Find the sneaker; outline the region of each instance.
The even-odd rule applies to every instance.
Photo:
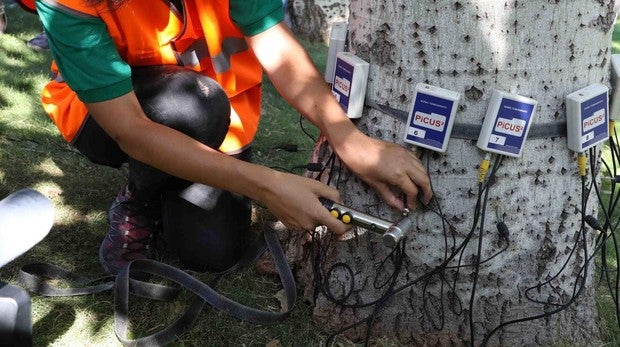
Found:
[[[129,186],[125,186],[118,194],[109,211],[109,228],[108,233],[101,244],[99,251],[99,259],[104,270],[112,274],[116,274],[132,260],[153,258],[154,252],[154,236],[159,225],[160,209],[152,204],[136,201]]]
[[[49,45],[47,37],[45,33],[46,32],[41,32],[27,42],[28,47],[29,47],[34,50],[39,52],[49,50]]]

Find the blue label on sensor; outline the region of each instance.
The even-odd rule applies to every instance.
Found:
[[[448,126],[454,105],[454,101],[419,92],[417,92],[416,97],[412,111],[409,117],[409,121],[407,129],[406,141],[423,146],[427,148],[439,150],[444,149],[444,143],[449,135],[446,133],[450,130]]]
[[[348,112],[349,105],[349,101],[354,71],[354,67],[341,59],[337,59],[336,64],[334,77],[334,81],[332,85],[332,92],[345,112]]]
[[[490,149],[494,149],[500,152],[511,153],[515,155],[519,155],[525,139],[530,120],[536,105],[516,101],[511,99],[503,98],[500,105],[490,136],[488,147]]]
[[[606,140],[608,137],[608,129],[607,118],[606,116],[608,112],[607,93],[603,93],[586,101],[581,104],[581,140],[583,148],[588,148],[593,145]]]

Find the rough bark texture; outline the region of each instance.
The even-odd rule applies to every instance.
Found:
[[[565,122],[565,95],[593,83],[608,84],[611,34],[615,16],[612,0],[530,1],[498,0],[420,1],[352,0],[349,27],[350,50],[371,64],[367,99],[408,111],[416,82],[424,82],[462,93],[457,122],[481,125],[492,90],[496,89],[531,97],[539,101],[534,124]],[[502,219],[511,231],[508,249],[480,266],[473,304],[474,339],[477,346],[487,333],[503,322],[548,312],[571,297],[576,279],[584,260],[583,252],[580,247],[559,278],[529,294],[546,304],[535,303],[526,298],[524,290],[548,279],[560,270],[575,243],[581,223],[581,185],[574,154],[567,149],[566,138],[562,135],[544,139],[531,139],[526,142],[522,157],[505,159],[490,190],[483,237],[481,259],[486,259],[506,245],[499,237],[495,224]],[[390,298],[376,314],[371,330],[373,337],[384,336],[404,344],[425,345],[466,345],[470,344],[469,304],[472,291],[473,267],[461,267],[455,289],[436,276],[412,283],[445,260],[444,227],[437,214],[421,208],[412,215],[417,227],[410,232],[405,245],[405,258],[395,287],[410,285]],[[428,163],[435,194],[444,214],[455,230],[448,230],[448,246],[461,243],[472,227],[477,188],[478,165],[485,154],[475,146],[475,141],[452,138],[445,154],[431,154]],[[345,241],[332,241],[322,256],[323,275],[335,294],[352,292],[346,303],[368,303],[380,297],[385,289],[376,289],[372,282],[385,282],[393,267],[392,261],[384,262],[390,250],[383,246],[377,234],[358,230],[360,234]],[[592,275],[593,265],[589,264],[585,288],[578,300],[565,310],[546,318],[510,325],[495,334],[488,344],[506,346],[547,345],[569,341],[571,345],[591,345],[599,338]],[[306,284],[304,296],[315,303],[314,317],[330,333],[368,317],[376,307],[347,308],[331,301],[312,284],[317,282],[316,251],[319,244],[327,245],[329,234],[311,244],[300,238],[289,245],[288,255],[297,267],[299,283]],[[330,182],[339,188],[345,203],[353,208],[390,220],[397,219],[397,212],[391,210],[370,190],[343,167],[336,165]],[[368,109],[357,125],[371,136],[402,144],[404,123],[375,110]],[[464,253],[462,264],[472,264],[477,247],[478,228]],[[343,332],[353,340],[364,339],[366,324]],[[325,162],[329,155],[329,147],[317,146],[316,158]],[[592,195],[586,213],[596,215],[596,203]],[[593,232],[587,227],[588,252],[592,252]],[[453,269],[443,272],[450,281],[456,275]]]
[[[288,12],[290,17],[291,25],[295,34],[308,40],[316,42],[323,41],[328,41],[331,25],[333,22],[342,21],[346,22],[349,14],[348,6],[349,0],[340,1],[322,0],[289,0]]]

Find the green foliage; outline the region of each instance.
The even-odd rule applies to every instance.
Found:
[[[611,47],[612,49],[612,54],[615,54],[620,53],[620,30],[618,30],[618,27],[617,22],[612,35],[612,43]]]

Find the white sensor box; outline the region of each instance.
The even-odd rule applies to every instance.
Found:
[[[360,58],[349,52],[338,52],[335,67],[334,78],[332,86],[332,91],[349,118],[360,118],[362,114],[369,70],[369,64]]]
[[[415,88],[415,92],[406,124],[404,140],[405,142],[440,152],[445,152],[447,148],[449,137],[452,129],[460,95],[459,93],[438,87],[422,83],[418,83]]]
[[[611,54],[611,84],[613,91],[610,102],[610,110],[608,118],[615,120],[620,119],[620,54]]]
[[[347,22],[334,22],[331,27],[331,31],[330,36],[328,52],[324,78],[327,83],[332,83],[333,81],[337,53],[344,51],[346,41],[348,26]]]
[[[567,135],[569,149],[579,153],[584,151],[591,147],[601,143],[607,140],[609,136],[608,108],[608,88],[601,84],[593,84],[576,91],[566,96],[567,126]]]
[[[498,90],[494,90],[488,107],[480,134],[476,145],[481,149],[490,152],[497,153],[513,157],[520,157],[523,149],[523,145],[528,133],[536,111],[537,101],[533,99],[519,95]]]

